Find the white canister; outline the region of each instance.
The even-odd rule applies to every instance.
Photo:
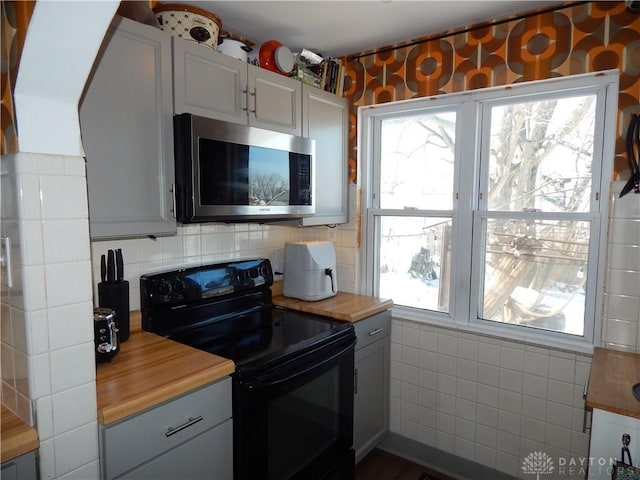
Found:
[[[218,43],[218,38],[222,24],[222,20],[216,15],[203,9],[189,5],[172,3],[173,4],[157,4],[153,10],[158,20],[161,29],[175,36],[200,43],[209,46],[216,51]]]
[[[252,51],[254,43],[243,37],[227,32],[221,32],[217,50],[222,53],[245,62],[248,60],[248,53]]]

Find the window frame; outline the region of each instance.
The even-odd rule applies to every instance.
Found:
[[[375,267],[379,259],[379,251],[376,245],[379,235],[376,218],[389,215],[412,216],[444,216],[445,211],[413,209],[409,210],[390,210],[379,208],[379,173],[380,151],[376,146],[380,133],[381,119],[404,116],[421,111],[456,110],[456,134],[453,197],[453,210],[448,212],[452,221],[452,257],[449,313],[445,313],[398,305],[393,307],[393,317],[479,334],[572,351],[589,353],[600,342],[604,287],[610,185],[613,174],[613,160],[615,155],[617,104],[619,89],[619,70],[606,71],[434,96],[358,108],[358,184],[361,188],[362,230],[364,237],[359,254],[360,293],[379,296]],[[483,243],[474,239],[482,218],[495,218],[496,211],[486,211],[486,198],[480,201],[479,194],[487,189],[481,168],[487,168],[489,129],[479,128],[487,118],[492,105],[551,97],[557,95],[596,93],[596,125],[603,125],[602,135],[595,135],[590,210],[575,216],[591,222],[584,328],[583,337],[563,333],[500,323],[477,318],[480,278],[484,271],[475,260]],[[555,214],[537,213],[536,218],[557,218]],[[516,213],[505,211],[498,214],[508,216]]]

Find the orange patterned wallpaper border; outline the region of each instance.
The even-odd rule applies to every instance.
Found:
[[[349,174],[351,182],[356,182],[357,168],[357,108],[389,102],[523,82],[611,69],[620,69],[619,113],[613,179],[626,174],[628,167],[625,150],[624,136],[631,114],[640,111],[640,14],[629,11],[623,1],[600,1],[565,7],[561,9],[474,30],[470,32],[453,34],[419,44],[362,57],[346,63],[345,96],[351,100]]]
[[[369,56],[346,63],[345,94],[351,101],[350,126],[350,180],[356,182],[357,107],[440,94],[616,68],[620,69],[620,87],[614,179],[627,173],[628,166],[625,152],[623,135],[631,113],[640,111],[640,15],[629,11],[623,1],[602,1],[588,3],[476,30],[472,32],[456,34],[440,39]],[[1,123],[0,154],[18,151],[18,140],[15,128],[12,94],[28,24],[36,1],[2,1],[0,17],[0,51],[2,56],[0,113]]]

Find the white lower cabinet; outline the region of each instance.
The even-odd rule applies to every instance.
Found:
[[[612,476],[612,463],[621,459],[622,437],[625,433],[630,435],[630,442],[628,446],[634,466],[638,466],[640,459],[640,419],[621,415],[594,408],[592,415],[588,476],[588,480],[610,480]],[[624,459],[628,461],[628,456]]]
[[[354,324],[357,340],[355,353],[354,390],[354,448],[357,463],[376,447],[388,431],[390,347],[390,332],[391,312],[388,310],[371,316]]]
[[[233,476],[231,378],[226,378],[141,413],[107,426],[99,426],[101,479],[174,479],[179,478],[221,480],[231,480]]]

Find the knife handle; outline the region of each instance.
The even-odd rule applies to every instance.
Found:
[[[124,278],[123,273],[123,263],[122,248],[118,248],[115,253],[116,263],[116,280],[117,282],[121,282]]]
[[[106,258],[104,254],[102,254],[101,257],[100,269],[101,279],[102,282],[105,282],[106,278],[107,267],[106,266]]]
[[[114,250],[108,250],[107,263],[107,283],[111,283],[114,282],[115,278],[115,257]]]

